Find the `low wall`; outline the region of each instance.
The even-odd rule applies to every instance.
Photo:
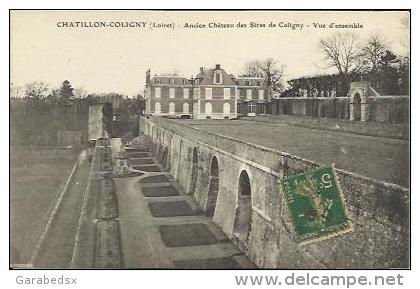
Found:
[[[272,104],[272,110],[273,114],[282,115],[295,115],[304,116],[323,117],[343,119],[349,119],[350,105],[349,98],[345,97],[337,97],[335,98],[289,98],[273,99]]]
[[[273,99],[272,104],[272,113],[276,115],[286,115],[309,116],[323,118],[350,119],[350,97],[336,97],[334,98],[287,98]],[[405,124],[409,122],[409,97],[405,96],[380,96],[368,98],[366,107],[368,117],[366,121],[390,123],[403,123]]]
[[[209,186],[210,181],[212,160],[217,159],[218,180],[217,199],[213,221],[235,242],[235,225],[239,212],[239,177],[243,171],[249,176],[251,195],[251,216],[249,236],[240,248],[247,254],[256,265],[262,268],[372,268],[409,267],[409,191],[399,186],[380,182],[338,169],[337,174],[340,181],[354,231],[332,239],[301,247],[295,242],[292,223],[279,181],[283,178],[315,169],[319,164],[299,157],[260,146],[206,132],[172,121],[152,116],[148,119],[140,117],[140,131],[146,135],[153,155],[159,159],[166,159],[166,166],[185,191],[193,195],[200,207],[204,210],[208,207],[214,193]]]
[[[409,97],[393,96],[381,96],[377,97],[368,99],[370,106],[370,120],[372,121],[388,123],[409,123]]]
[[[305,116],[283,115],[260,115],[262,116],[248,117],[241,117],[241,120],[269,123],[289,124],[291,125],[309,128],[316,129],[357,134],[364,135],[382,137],[400,139],[408,140],[410,135],[410,127],[406,124],[393,124],[377,122],[369,122],[351,121],[342,119],[320,118]]]

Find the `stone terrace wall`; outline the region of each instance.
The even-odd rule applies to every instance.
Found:
[[[149,144],[155,157],[162,159],[163,151],[167,151],[170,172],[187,192],[193,194],[198,204],[205,210],[209,197],[210,164],[213,157],[217,158],[219,169],[219,187],[214,222],[234,241],[234,223],[238,208],[238,187],[240,173],[246,171],[250,179],[252,207],[251,229],[247,245],[241,248],[260,268],[376,268],[409,267],[409,190],[396,185],[379,182],[345,171],[337,170],[337,175],[340,181],[354,231],[332,239],[310,245],[300,246],[295,243],[292,223],[279,182],[282,178],[305,172],[319,166],[319,164],[292,155],[199,130],[173,121],[152,116],[150,119],[140,118],[140,129],[148,138]],[[193,150],[198,151],[198,175],[196,185],[192,186],[193,162]]]
[[[410,118],[409,113],[409,97],[393,96],[380,96],[368,99],[370,106],[370,121],[382,122],[387,123],[408,123]]]
[[[297,115],[304,116],[323,117],[343,119],[349,119],[350,103],[348,97],[337,97],[335,98],[287,98],[273,99],[272,106],[272,110],[273,114],[280,115],[284,114],[287,115]]]
[[[350,119],[350,97],[337,97],[335,98],[286,98],[274,99],[272,102],[272,113],[276,115],[288,115],[309,116],[323,118]],[[389,123],[403,123],[405,124],[409,122],[409,97],[405,96],[380,96],[368,98],[367,104],[368,113],[369,117],[366,121],[371,121]]]

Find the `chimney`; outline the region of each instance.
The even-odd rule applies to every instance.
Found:
[[[146,72],[146,84],[150,84],[151,75],[150,74],[150,70],[149,68]]]
[[[221,66],[220,64],[216,64],[216,70],[220,70]]]

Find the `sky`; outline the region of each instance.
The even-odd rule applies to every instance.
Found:
[[[68,79],[75,88],[82,88],[89,93],[116,92],[132,96],[143,92],[145,81],[145,71],[150,68],[152,74],[169,73],[177,72],[181,76],[189,77],[198,73],[199,67],[213,67],[217,62],[229,73],[236,75],[241,74],[245,63],[252,60],[272,57],[285,67],[286,79],[335,72],[324,69],[323,56],[318,46],[319,40],[337,32],[354,32],[362,41],[374,33],[381,33],[394,52],[400,55],[407,55],[409,47],[409,31],[403,20],[408,18],[408,12],[314,11],[156,11],[13,11],[11,15],[11,83],[15,86],[21,86],[36,81],[43,81],[53,88],[58,87],[63,80]],[[113,22],[146,22],[146,27],[102,28],[83,27],[81,28],[59,27],[62,23],[79,22],[93,23],[101,20],[108,25]],[[341,24],[361,24],[364,28],[329,28],[330,23]],[[234,28],[210,28],[208,23],[234,24]],[[293,30],[289,27],[279,27],[279,23],[288,24],[303,24],[302,29]],[[204,28],[183,28],[186,23],[193,25],[198,23],[207,26]],[[264,27],[250,28],[250,22],[266,25]],[[325,24],[327,28],[315,28],[314,23]],[[151,23],[167,25],[163,28],[154,28]],[[247,24],[247,28],[238,28],[237,23]],[[271,21],[277,27],[267,27]]]

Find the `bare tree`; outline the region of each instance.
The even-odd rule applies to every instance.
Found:
[[[12,98],[17,98],[21,97],[22,87],[14,84],[15,83],[11,83],[10,86],[10,95],[8,95]]]
[[[257,60],[253,60],[251,61],[246,63],[243,70],[243,74],[244,76],[255,77],[264,77],[263,73],[260,69],[259,61]]]
[[[268,58],[264,60],[254,60],[249,62],[245,64],[244,71],[244,75],[252,77],[260,77],[264,78],[266,84],[268,89],[269,89],[270,97],[272,96],[273,92],[281,92],[284,88],[283,82],[284,72],[284,65],[280,65],[278,61],[273,58]]]
[[[330,68],[335,67],[338,71],[339,75],[342,80],[342,89],[344,94],[347,94],[349,89],[352,75],[362,72],[366,68],[366,64],[360,49],[358,40],[355,34],[347,32],[348,33],[336,33],[327,38],[319,40],[319,46],[325,57],[328,66],[324,68]]]
[[[25,85],[25,97],[31,97],[40,99],[46,97],[47,92],[48,90],[48,86],[44,82],[40,82],[36,81]]]
[[[75,98],[85,98],[87,95],[87,91],[85,89],[81,88],[75,88],[73,92]]]
[[[380,34],[372,34],[367,40],[365,45],[362,50],[363,56],[367,61],[368,69],[372,72],[377,72],[381,63],[381,59],[385,54],[388,47],[389,46],[384,37]]]
[[[364,67],[364,63],[363,58],[358,46],[358,40],[355,34],[351,33],[336,33],[331,36],[327,38],[320,40],[319,45],[320,48],[324,54],[326,62],[328,63],[328,68],[334,67],[338,69],[339,74],[347,76],[360,71]]]

